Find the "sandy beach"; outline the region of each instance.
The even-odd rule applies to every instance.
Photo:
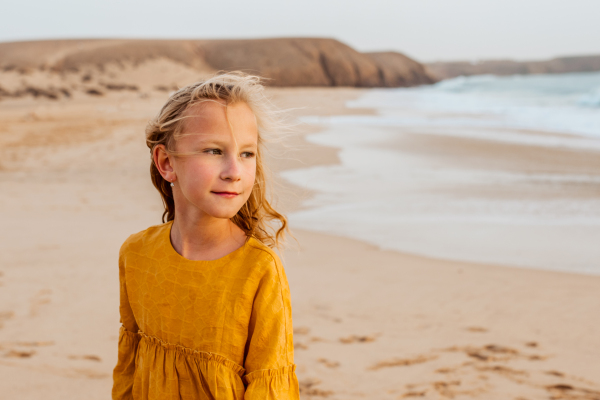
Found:
[[[296,239],[282,255],[292,292],[297,372],[304,399],[529,399],[600,400],[600,277],[426,257],[384,250],[360,241],[292,227]],[[110,399],[112,369],[116,362],[119,323],[117,253],[126,236],[161,222],[162,206],[148,175],[149,153],[142,134],[146,123],[165,101],[167,94],[156,91],[143,94],[126,92],[59,100],[7,99],[0,101],[0,163],[2,236],[0,255],[0,388],[3,399]],[[540,149],[515,143],[508,145],[485,143],[457,137],[431,135],[399,141],[394,146],[466,168],[483,169],[492,164],[497,169],[600,175],[599,153],[568,148]],[[281,209],[288,213],[301,210],[315,192],[294,185],[279,175],[284,171],[339,163],[338,149],[307,142],[304,136],[319,132],[322,127],[305,123],[296,125],[297,133],[271,145],[270,157]],[[345,107],[346,102],[366,94],[369,88],[268,89],[275,104],[292,110],[292,116],[371,115],[374,110]],[[583,185],[574,189],[576,196],[598,197],[597,188]],[[563,196],[565,192],[548,190],[530,196]],[[509,187],[489,188],[494,196],[507,195]]]

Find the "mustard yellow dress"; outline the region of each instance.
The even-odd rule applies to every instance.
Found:
[[[224,399],[268,400],[299,399],[299,391],[293,358],[293,337],[290,295],[287,279],[279,258],[271,249],[254,238],[249,238],[244,246],[222,258],[212,261],[194,261],[186,259],[176,252],[170,242],[171,221],[130,236],[123,245],[119,253],[120,307],[121,324],[118,345],[118,361],[113,373],[112,399],[158,400],[183,399]]]

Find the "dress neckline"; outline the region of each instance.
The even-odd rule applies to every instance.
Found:
[[[214,260],[191,260],[183,256],[176,251],[173,246],[170,239],[170,235],[173,223],[173,219],[164,225],[164,231],[162,235],[162,239],[165,243],[169,255],[182,263],[193,264],[200,265],[198,264],[207,265],[220,265],[229,261],[240,254],[244,253],[250,241],[255,239],[252,237],[247,238],[244,244],[237,249],[222,257]]]

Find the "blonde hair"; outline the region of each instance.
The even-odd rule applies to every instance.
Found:
[[[278,246],[288,228],[286,217],[275,210],[268,199],[267,169],[263,162],[265,137],[282,126],[278,117],[279,112],[274,108],[264,94],[264,87],[261,82],[261,78],[240,72],[229,72],[220,74],[180,89],[171,95],[157,116],[150,121],[146,129],[146,143],[152,154],[156,145],[164,145],[168,154],[178,155],[174,149],[175,141],[181,134],[183,127],[182,121],[188,117],[183,114],[192,106],[205,101],[225,101],[225,106],[241,102],[246,103],[254,113],[258,128],[258,150],[256,156],[256,174],[254,186],[247,201],[231,220],[249,236],[254,237],[271,247]],[[163,222],[172,221],[175,216],[175,207],[171,185],[161,175],[152,158],[150,173],[152,181],[162,198],[165,209],[162,218]],[[273,221],[280,223],[278,228],[273,227]]]

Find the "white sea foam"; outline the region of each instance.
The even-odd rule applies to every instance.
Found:
[[[317,195],[304,204],[304,209],[291,215],[293,226],[357,238],[385,248],[443,258],[508,265],[600,274],[600,197],[585,198],[525,196],[492,197],[477,194],[479,189],[503,187],[519,192],[516,188],[555,187],[566,190],[574,184],[600,190],[600,179],[597,175],[537,173],[477,170],[447,164],[434,157],[410,153],[388,144],[405,135],[447,135],[539,146],[584,149],[600,152],[600,110],[593,101],[596,88],[600,87],[600,74],[574,74],[568,75],[496,78],[488,76],[456,79],[428,87],[412,89],[373,90],[349,105],[376,108],[379,116],[306,117],[307,122],[325,124],[326,131],[307,137],[311,142],[340,148],[341,165],[315,167],[284,172],[284,176],[293,182],[316,191]],[[522,129],[560,133],[550,134],[527,132]]]
[[[339,124],[355,123],[367,125],[392,126],[450,126],[540,130],[542,131],[600,137],[600,73],[583,73],[579,74],[497,77],[487,76],[461,77],[439,83],[433,86],[410,89],[386,89],[374,90],[357,100],[349,103],[349,107],[378,109],[380,115],[376,117],[338,116],[329,119],[321,117],[320,122]]]

